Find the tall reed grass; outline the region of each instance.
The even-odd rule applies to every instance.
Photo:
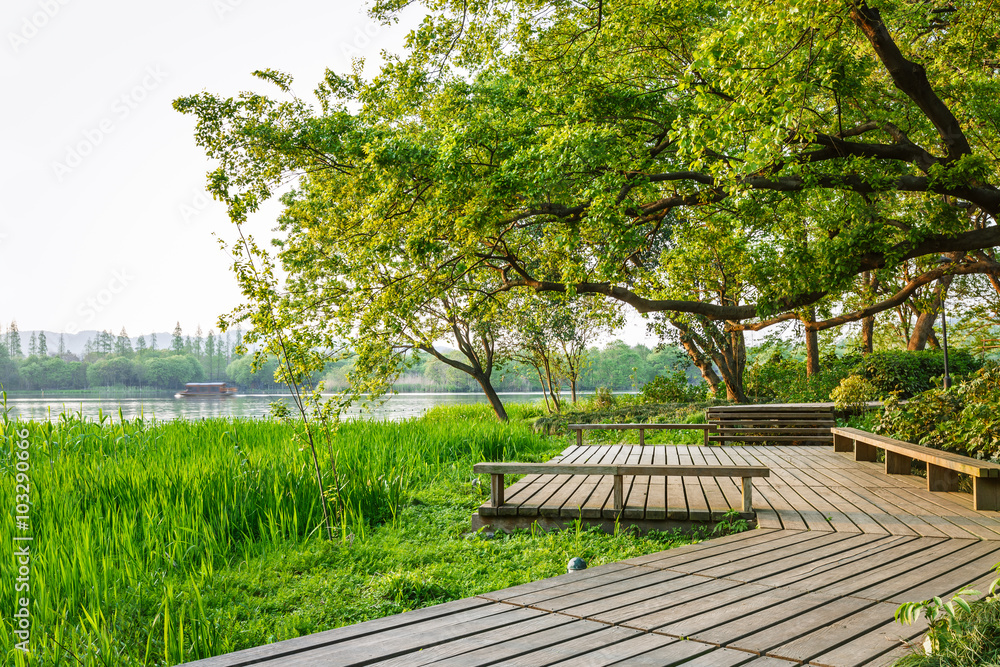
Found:
[[[321,508],[309,457],[294,438],[295,425],[269,420],[156,421],[112,419],[86,420],[77,415],[63,415],[53,422],[0,421],[0,502],[4,537],[19,534],[14,523],[15,432],[27,429],[31,455],[31,572],[29,597],[32,620],[30,659],[16,649],[12,615],[16,598],[27,594],[15,591],[13,540],[0,539],[0,646],[5,664],[106,666],[171,665],[233,650],[227,633],[236,621],[236,610],[207,610],[201,596],[216,569],[236,565],[269,548],[320,539]],[[376,523],[394,520],[411,490],[442,475],[470,475],[475,461],[511,459],[544,449],[544,442],[523,426],[498,424],[481,410],[436,410],[423,419],[404,422],[350,422],[331,434],[325,449],[331,460],[324,473],[324,483],[339,508],[340,530],[359,539]]]

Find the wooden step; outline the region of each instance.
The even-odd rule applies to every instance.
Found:
[[[815,442],[832,443],[834,437],[819,435],[807,435],[787,436],[783,435],[757,436],[723,435],[724,436],[710,435],[709,441],[725,442],[730,441],[753,442]]]
[[[764,435],[771,433],[778,435],[830,435],[830,428],[772,428],[736,427],[722,426],[715,431],[720,435],[740,433],[751,433]]]
[[[745,419],[735,419],[731,420],[723,419],[721,420],[714,420],[710,423],[721,425],[753,425],[773,426],[786,424],[790,426],[806,426],[814,424],[828,425],[832,427],[836,425],[835,420],[810,419],[794,420],[787,419],[775,420]]]
[[[738,419],[792,419],[796,420],[811,419],[832,420],[835,418],[829,413],[814,412],[812,413],[767,413],[758,412],[750,413],[709,413],[705,414],[708,421],[712,421]]]
[[[708,410],[724,412],[727,411],[757,411],[761,410],[794,412],[799,411],[821,411],[832,412],[833,408],[829,406],[810,404],[743,404],[741,405],[713,406],[707,407]]]

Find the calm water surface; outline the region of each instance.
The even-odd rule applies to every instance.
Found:
[[[60,413],[80,413],[89,418],[95,418],[102,414],[111,416],[117,420],[119,409],[126,420],[141,416],[162,420],[185,419],[192,420],[215,417],[260,417],[268,414],[271,402],[282,401],[294,410],[294,405],[290,397],[270,394],[253,394],[224,398],[128,397],[70,397],[47,394],[43,397],[20,398],[8,397],[7,404],[12,419],[16,416],[26,420],[37,420],[57,419]],[[445,405],[487,403],[483,394],[424,393],[420,394],[400,394],[392,397],[384,404],[366,411],[358,407],[352,408],[349,417],[396,420],[418,416],[435,405]],[[541,400],[542,393],[500,393],[503,403],[521,403]]]

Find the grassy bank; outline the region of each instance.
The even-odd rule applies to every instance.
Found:
[[[563,440],[534,434],[528,424],[533,409],[511,406],[512,424],[497,424],[484,405],[436,409],[418,421],[349,423],[320,441],[325,485],[340,511],[333,541],[321,539],[320,512],[311,460],[291,425],[272,420],[136,421],[94,423],[68,415],[53,423],[4,422],[0,464],[3,535],[25,535],[14,522],[18,451],[30,454],[30,590],[18,593],[13,575],[0,578],[0,645],[7,664],[26,664],[16,645],[12,615],[18,597],[30,599],[32,665],[170,665],[395,613],[561,573],[574,554],[596,564],[659,550],[682,541],[674,535],[612,536],[581,530],[550,534],[521,533],[492,539],[467,534],[471,512],[485,499],[489,481],[472,475],[472,464],[482,460],[544,460],[565,446]],[[6,573],[15,559],[10,539],[0,542],[0,559]]]

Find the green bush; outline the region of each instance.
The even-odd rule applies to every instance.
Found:
[[[662,375],[658,375],[643,386],[640,392],[644,403],[677,403],[704,400],[706,392],[706,385],[693,385],[688,382],[686,373],[682,370],[678,370]]]
[[[898,667],[937,667],[945,664],[954,667],[976,667],[1000,664],[1000,598],[996,593],[1000,580],[992,582],[988,595],[978,600],[966,600],[965,598],[980,595],[979,591],[964,589],[956,593],[951,600],[946,602],[938,598],[917,602],[905,603],[898,608],[895,615],[897,622],[912,625],[922,614],[927,618],[928,630],[921,650],[917,650],[894,663]]]
[[[850,375],[842,380],[838,386],[831,392],[830,397],[834,402],[837,409],[854,413],[863,411],[869,401],[877,400],[880,396],[877,388],[866,378],[856,375]]]
[[[599,409],[606,409],[614,407],[616,403],[616,399],[612,393],[611,389],[606,387],[599,387],[595,392],[593,400],[594,406]]]
[[[863,363],[863,375],[872,382],[882,394],[897,393],[904,399],[932,389],[932,378],[943,376],[944,372],[943,351],[937,350],[909,351],[894,350],[874,353],[865,356]],[[957,378],[970,375],[980,368],[981,364],[968,350],[952,349],[949,353],[949,374]]]
[[[972,378],[947,390],[935,388],[917,395],[905,402],[892,398],[885,400],[885,409],[877,427],[877,432],[907,441],[980,458],[996,460],[1000,452],[1000,411],[996,410],[1000,402],[1000,365],[991,363],[978,371]]]
[[[838,386],[842,379],[848,376],[857,362],[857,358],[849,357],[839,358],[833,355],[825,356],[820,364],[821,372],[810,377],[806,374],[806,362],[785,357],[779,351],[765,361],[761,360],[747,368],[744,377],[744,389],[747,396],[759,402],[824,402],[829,400],[830,393]]]

